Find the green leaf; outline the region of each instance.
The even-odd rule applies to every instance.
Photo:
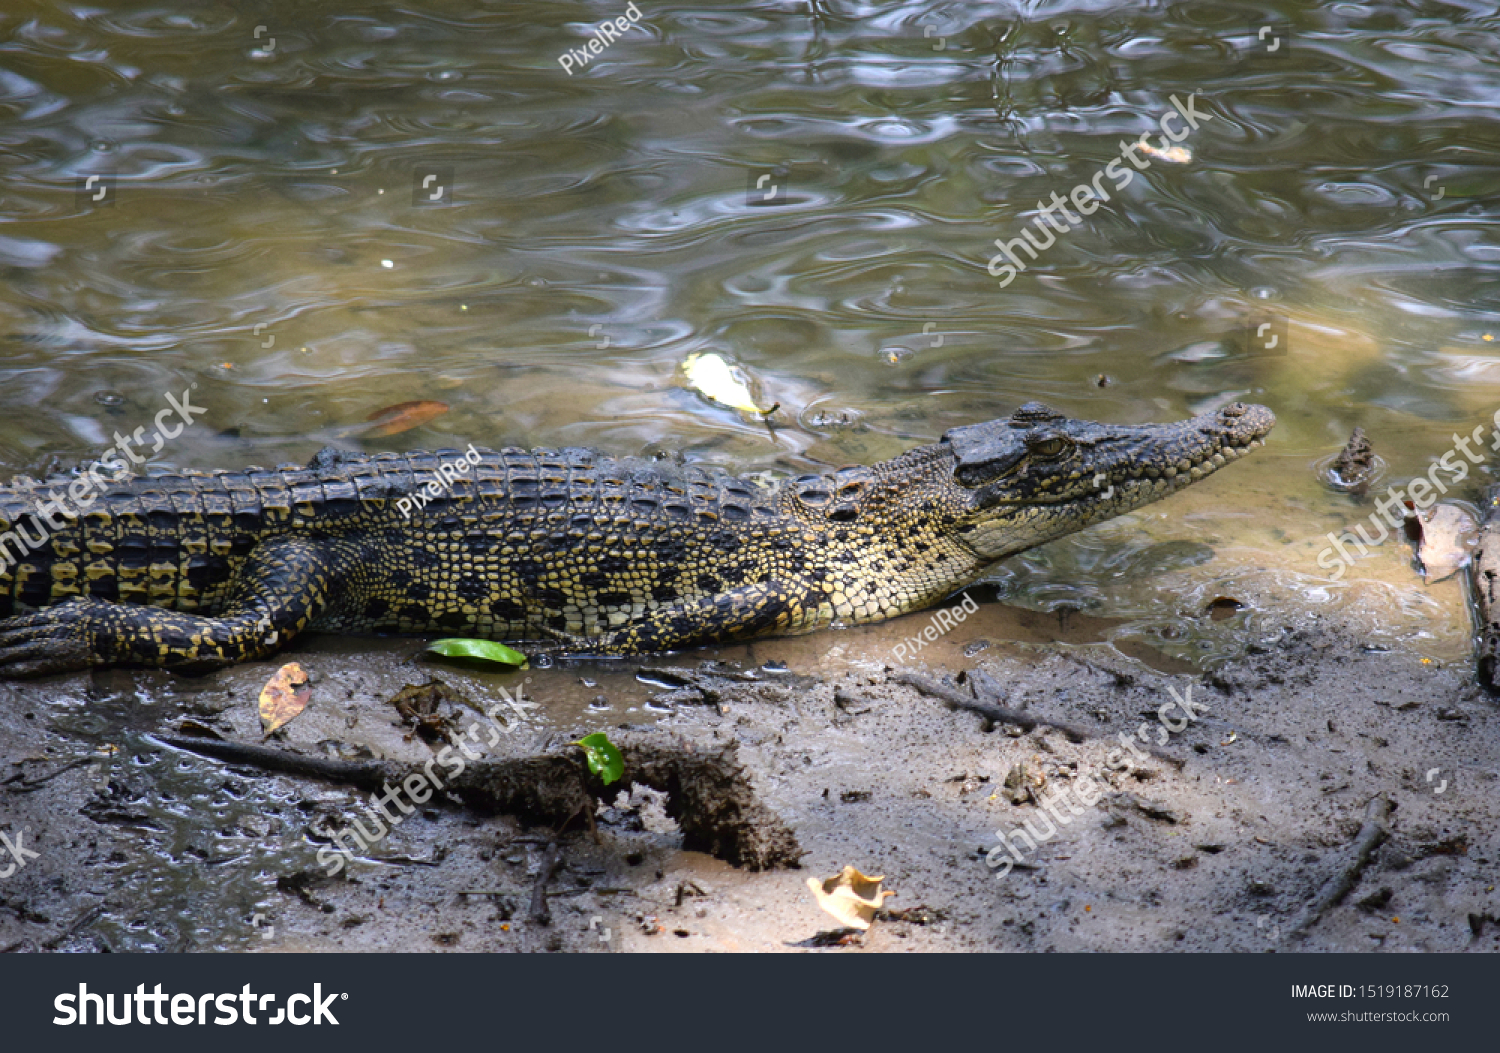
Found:
[[[623,756],[615,745],[611,743],[605,734],[601,732],[589,735],[573,743],[584,750],[590,771],[601,778],[606,786],[622,778],[624,770]]]
[[[487,640],[456,638],[447,638],[431,642],[427,647],[428,651],[445,657],[475,659],[480,661],[512,666],[525,666],[527,662],[526,656],[515,650],[497,642]]]

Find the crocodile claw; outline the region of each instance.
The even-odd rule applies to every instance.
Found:
[[[549,646],[538,646],[537,641],[528,641],[520,645],[529,654],[536,657],[567,658],[618,657],[610,653],[602,636],[591,637],[543,626],[542,631],[557,642]]]
[[[91,644],[88,623],[90,601],[75,600],[57,607],[0,621],[0,679],[16,679],[79,671],[90,667],[99,661]]]

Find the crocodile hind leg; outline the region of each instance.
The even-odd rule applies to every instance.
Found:
[[[258,544],[240,568],[224,610],[216,616],[204,616],[143,605],[121,604],[95,598],[80,598],[32,613],[0,621],[0,678],[17,678],[80,670],[91,666],[120,665],[159,667],[194,675],[272,654],[304,628],[329,604],[339,572],[351,559],[333,542],[281,535]]]
[[[630,655],[681,649],[705,644],[730,642],[784,630],[793,618],[800,613],[800,594],[785,583],[773,581],[740,587],[732,591],[676,605],[656,608],[617,630],[593,636],[582,636],[554,630],[546,630],[562,642],[561,652],[603,655]]]

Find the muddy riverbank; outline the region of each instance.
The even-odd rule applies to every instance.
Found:
[[[622,746],[710,759],[711,780],[782,824],[795,840],[801,868],[750,869],[686,847],[671,794],[640,788],[565,826],[533,825],[433,798],[331,878],[317,856],[369,794],[323,780],[268,773],[165,748],[147,736],[183,728],[258,743],[255,693],[277,663],[258,663],[197,681],[126,670],[5,687],[0,713],[5,831],[35,856],[0,884],[0,949],[35,950],[797,951],[839,925],[819,910],[805,884],[848,865],[886,878],[888,916],[840,951],[979,950],[1493,950],[1500,945],[1500,717],[1464,667],[1371,646],[1345,622],[1316,614],[1287,620],[1273,640],[1207,673],[1154,668],[1103,644],[1067,644],[1068,618],[986,605],[941,640],[930,665],[891,662],[889,645],[927,624],[924,614],[887,626],[641,662],[563,666],[505,675],[480,675],[417,661],[418,641],[311,641],[294,653],[315,679],[314,704],[270,744],[320,758],[387,758],[421,765],[437,749],[407,727],[389,701],[403,686],[438,679],[481,708],[505,707],[489,758],[569,753],[568,740],[603,728]],[[986,685],[992,701],[1085,733],[994,723],[893,680],[909,670]],[[1352,857],[1369,800],[1392,802],[1388,839],[1360,869]],[[1292,931],[1321,891],[1347,873],[1353,888],[1303,933]],[[996,835],[1029,825],[1041,843],[1012,838],[1019,858],[1004,869]],[[1174,696],[1192,698],[1195,721],[1157,717]],[[1060,792],[1076,805],[1055,823],[1037,806]],[[1146,757],[1123,751],[1121,735],[1154,748]],[[1100,791],[1091,806],[1076,803],[1085,781]],[[843,651],[837,672],[810,659]],[[725,812],[712,792],[692,806]],[[713,822],[748,821],[732,808]]]

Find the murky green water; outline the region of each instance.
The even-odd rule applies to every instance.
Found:
[[[191,385],[206,417],[158,459],[202,468],[303,459],[341,429],[392,403],[423,398],[452,406],[433,423],[367,447],[589,443],[623,455],[668,448],[739,470],[796,470],[876,458],[1036,398],[1076,415],[1124,422],[1174,418],[1234,397],[1268,402],[1282,418],[1271,448],[1208,485],[1003,571],[1011,600],[1152,613],[1090,550],[1127,536],[1248,547],[1239,562],[1276,577],[1294,606],[1328,601],[1315,540],[1368,510],[1321,489],[1308,465],[1363,425],[1398,481],[1421,471],[1500,402],[1500,250],[1496,243],[1500,18],[1487,3],[1280,5],[1262,34],[1254,5],[768,3],[711,7],[443,2],[404,4],[18,3],[0,14],[0,413],[0,464],[14,472],[88,460]],[[703,350],[724,354],[752,375],[761,404],[781,403],[776,431],[684,388],[681,361]],[[1430,602],[1401,552],[1382,552],[1349,576],[1383,578],[1421,618]],[[641,17],[583,67],[577,59],[603,19]],[[1042,241],[1037,210],[1057,191],[1078,209]],[[997,252],[1028,229],[1043,251],[1011,247],[1019,273]],[[1118,162],[1123,143],[1150,130],[1149,151]],[[1249,337],[1261,319],[1282,342],[1267,352]]]

